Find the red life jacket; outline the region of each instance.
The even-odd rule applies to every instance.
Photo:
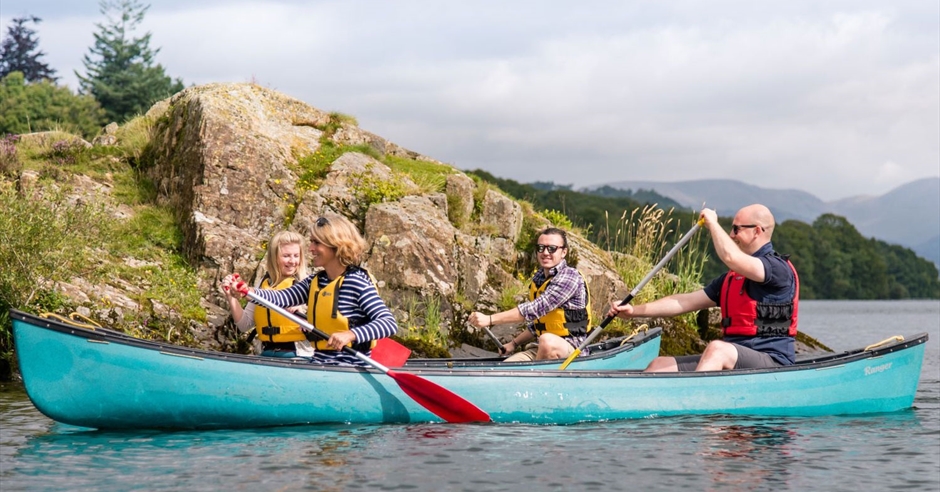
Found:
[[[799,280],[796,270],[787,258],[783,257],[794,274],[795,288],[793,299],[789,302],[771,303],[758,302],[749,296],[745,285],[748,279],[732,270],[726,275],[721,294],[721,309],[723,333],[727,335],[769,337],[797,336],[799,293]]]

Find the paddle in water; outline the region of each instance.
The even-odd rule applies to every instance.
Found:
[[[481,422],[487,422],[491,420],[488,414],[467,400],[439,385],[416,375],[408,373],[399,373],[392,370],[362,353],[348,346],[343,346],[343,351],[356,357],[362,361],[392,378],[404,392],[418,403],[439,417],[450,423]],[[234,288],[256,303],[274,311],[297,323],[306,330],[310,331],[324,339],[329,339],[328,335],[289,311],[266,300],[249,291],[248,286],[240,281]]]
[[[634,288],[620,303],[620,305],[628,304],[636,295],[691,238],[694,234],[704,223],[704,219],[699,219],[693,226],[664,257]],[[559,370],[565,370],[572,361],[579,356],[582,350],[593,341],[608,324],[614,320],[615,316],[607,316],[597,328],[593,329],[589,335],[568,357],[559,368]]]

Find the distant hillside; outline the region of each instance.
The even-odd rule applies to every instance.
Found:
[[[679,210],[686,209],[695,210],[692,208],[679,203],[670,198],[661,195],[655,191],[646,189],[628,190],[607,186],[603,186],[592,190],[587,190],[588,194],[612,198],[629,198],[641,203],[654,204],[665,210],[672,208]]]
[[[908,183],[878,197],[853,197],[827,203],[830,212],[844,216],[850,220],[863,235],[869,236],[911,247],[921,246],[940,235],[940,178],[927,178]],[[934,257],[940,256],[940,251],[936,251]]]
[[[734,180],[703,180],[674,182],[622,181],[589,187],[583,191],[590,192],[605,187],[629,190],[652,190],[685,206],[697,209],[704,205],[715,209],[723,216],[730,216],[741,207],[753,203],[763,203],[771,209],[779,223],[792,218],[811,224],[821,214],[830,213],[846,217],[862,235],[913,248],[919,255],[940,265],[940,176],[912,181],[878,197],[858,196],[830,202],[825,202],[806,192],[790,189],[767,189]]]
[[[804,222],[811,222],[825,211],[825,202],[806,192],[793,189],[769,189],[747,184],[736,180],[715,179],[706,180],[671,182],[639,181],[624,181],[589,187],[583,190],[590,193],[605,187],[628,190],[650,190],[673,200],[686,207],[698,210],[704,205],[717,211],[723,216],[730,216],[745,204],[762,203],[771,208],[779,222],[794,218]]]
[[[808,299],[877,299],[940,298],[940,276],[936,265],[919,256],[910,248],[863,236],[846,218],[833,214],[824,214],[810,222],[793,219],[781,221],[774,234],[775,245],[789,255],[800,273],[801,297]],[[570,186],[543,182],[525,184],[507,179],[497,178],[485,171],[477,170],[467,173],[497,186],[515,198],[529,202],[535,210],[553,210],[564,215],[574,225],[585,231],[585,236],[599,245],[611,246],[608,217],[629,217],[632,222],[635,208],[651,202],[637,200],[641,196],[653,198],[653,202],[662,204],[666,200],[656,192],[643,191],[636,193],[601,187],[588,193],[572,191]],[[701,281],[705,282],[725,271],[726,267],[718,261],[710,260],[703,265]],[[696,216],[690,209],[678,209],[673,217],[686,220]],[[705,239],[703,243],[711,258],[715,258],[712,242]],[[665,242],[672,243],[683,233],[680,226]],[[731,227],[730,213],[719,218],[724,227]]]
[[[935,263],[935,264],[940,265],[940,236],[936,236],[916,246],[913,246],[911,249],[920,256]]]

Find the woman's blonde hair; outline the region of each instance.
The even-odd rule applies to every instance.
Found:
[[[318,218],[311,232],[311,241],[315,241],[334,249],[338,261],[345,267],[352,265],[359,265],[363,253],[366,247],[366,243],[356,227],[342,215],[330,214]]]
[[[271,238],[268,244],[266,265],[267,273],[270,279],[270,286],[276,286],[286,279],[281,273],[278,267],[278,258],[282,247],[286,245],[297,244],[300,246],[300,261],[293,277],[298,280],[304,279],[307,275],[306,242],[304,237],[300,234],[290,231],[280,231]]]

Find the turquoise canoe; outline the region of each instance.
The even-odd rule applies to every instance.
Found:
[[[442,422],[439,418],[405,394],[393,378],[374,369],[330,367],[255,357],[195,350],[115,335],[103,330],[93,331],[11,310],[16,351],[26,391],[36,407],[47,416],[61,423],[100,429],[195,429],[238,428],[325,423],[391,423]],[[446,367],[408,370],[474,403],[498,423],[570,424],[580,422],[696,414],[720,414],[777,416],[809,416],[890,412],[910,408],[917,388],[927,335],[921,334],[904,341],[893,340],[880,346],[802,360],[788,368],[671,374],[647,374],[636,371],[451,370]]]

